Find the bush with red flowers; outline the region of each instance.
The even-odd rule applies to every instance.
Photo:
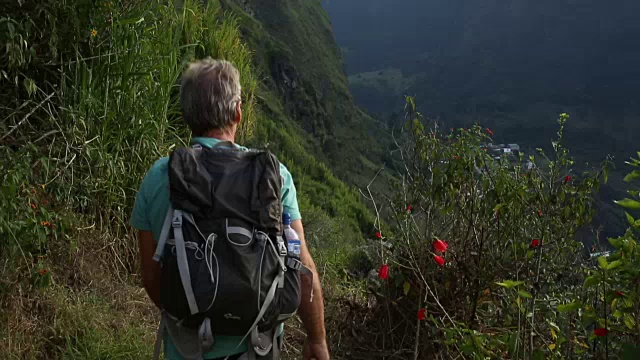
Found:
[[[613,250],[602,253],[588,261],[591,265],[584,268],[585,277],[582,291],[574,298],[573,303],[577,304],[579,318],[587,325],[595,327],[590,338],[596,343],[600,343],[596,349],[597,354],[602,358],[620,358],[626,348],[640,346],[640,248],[636,232],[640,229],[640,221],[636,220],[640,204],[636,199],[638,192],[637,188],[628,191],[630,197],[615,202],[626,211],[625,216],[630,228],[622,236],[607,239]],[[640,158],[632,158],[628,163],[634,170],[626,176],[624,180],[632,184],[637,184],[640,179]]]
[[[409,99],[409,140],[399,149],[407,171],[398,175],[402,180],[395,196],[389,199],[386,208],[393,210],[391,226],[377,255],[394,264],[393,274],[378,292],[376,312],[365,328],[378,334],[376,345],[385,350],[415,349],[417,358],[442,357],[460,353],[468,357],[521,359],[564,356],[569,351],[579,358],[594,353],[589,347],[595,323],[602,318],[576,318],[575,311],[586,304],[576,296],[581,293],[586,274],[582,269],[582,245],[573,236],[592,219],[593,198],[606,165],[575,180],[567,176],[573,163],[561,143],[564,126],[568,116],[561,114],[559,138],[554,144],[554,155],[547,157],[543,152],[533,157],[533,169],[507,158],[494,159],[485,149],[493,134],[487,129],[475,126],[467,130],[441,134],[414,110],[414,103]],[[417,324],[408,314],[415,313],[416,303],[420,309],[429,308],[429,317],[419,309]],[[411,206],[421,209],[419,213],[407,212],[406,199],[414,199]],[[622,309],[624,297],[617,297],[617,310]],[[593,302],[587,312],[601,308]],[[611,328],[603,323],[595,328]],[[389,274],[386,269],[378,274]],[[559,178],[565,181],[548,181]]]

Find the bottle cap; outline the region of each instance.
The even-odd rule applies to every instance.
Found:
[[[291,225],[291,217],[289,213],[284,213],[283,216],[283,224],[286,225]]]

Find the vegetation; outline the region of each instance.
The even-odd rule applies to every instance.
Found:
[[[271,148],[294,174],[309,238],[318,239],[319,257],[349,262],[350,247],[362,241],[361,228],[372,228],[373,216],[359,200],[359,193],[334,177],[331,170],[313,157],[304,145],[310,137],[283,112],[279,97],[260,80],[265,76],[255,68],[254,55],[242,40],[237,20],[213,1],[205,8],[197,1],[185,1],[177,7],[170,1],[102,2],[97,6],[86,0],[63,2],[50,0],[37,4],[11,5],[0,20],[0,39],[7,50],[2,56],[2,83],[0,99],[6,115],[1,124],[0,171],[2,178],[0,206],[0,261],[2,269],[0,284],[0,353],[17,358],[141,358],[150,352],[156,315],[138,284],[136,245],[127,223],[139,182],[153,162],[189,140],[180,118],[176,84],[187,62],[208,56],[229,59],[240,69],[245,98],[245,118],[237,141]],[[112,318],[113,313],[130,314]]]
[[[336,175],[342,180],[360,187],[365,187],[381,165],[371,168],[367,162],[378,164],[389,163],[388,149],[392,143],[381,123],[354,106],[343,69],[339,50],[333,39],[333,33],[328,16],[322,9],[319,0],[291,0],[279,3],[276,7],[267,2],[254,0],[226,0],[221,2],[226,10],[238,17],[243,36],[255,54],[256,66],[265,77],[265,85],[281,98],[282,112],[296,121],[307,134],[303,145],[319,160],[328,164]],[[277,112],[273,114],[274,104],[266,98],[268,111],[268,116],[277,118],[282,115]],[[364,154],[366,160],[356,156],[344,156],[351,153]]]
[[[416,359],[435,358],[512,359],[579,358],[584,359],[633,358],[637,357],[639,307],[636,230],[639,225],[631,215],[626,216],[632,228],[623,237],[609,240],[618,251],[592,259],[577,236],[588,229],[594,212],[594,197],[602,179],[608,179],[608,163],[578,176],[567,175],[574,164],[562,143],[567,114],[560,115],[558,137],[552,142],[554,151],[549,157],[541,150],[529,159],[536,165],[530,170],[506,160],[496,161],[485,150],[493,135],[492,131],[477,125],[469,129],[442,131],[436,123],[429,123],[416,111],[413,99],[409,98],[407,132],[399,152],[405,164],[394,197],[371,197],[378,213],[391,212],[391,229],[380,228],[376,236],[379,271],[343,310],[348,311],[341,335],[358,344],[340,352],[341,356],[352,359],[391,358]],[[619,201],[620,206],[637,210],[640,205],[635,199]],[[635,170],[626,179],[630,181],[640,178]],[[631,165],[640,167],[640,160],[632,160]],[[631,191],[632,198],[637,198],[639,192]]]
[[[575,164],[562,144],[567,115],[560,115],[560,130],[549,157],[542,150],[530,159],[537,165],[530,171],[504,161],[494,161],[484,150],[494,133],[479,126],[446,131],[421,116],[410,98],[404,131],[381,135],[379,125],[352,105],[328,21],[316,1],[290,1],[274,7],[255,1],[186,1],[64,1],[48,0],[43,2],[6,5],[0,19],[0,105],[5,112],[0,128],[0,328],[0,355],[10,359],[140,359],[150,355],[158,316],[139,283],[136,242],[127,221],[140,180],[154,161],[189,140],[181,120],[177,98],[179,77],[187,62],[208,56],[229,59],[240,69],[246,101],[239,142],[273,151],[294,175],[308,238],[325,286],[328,334],[334,358],[453,358],[617,358],[640,342],[637,230],[638,190],[619,204],[629,209],[629,231],[610,241],[616,252],[591,262],[578,238],[592,223],[594,195],[606,173],[607,163],[580,175],[568,175]],[[300,359],[298,321],[288,323],[287,357]],[[387,144],[398,144],[393,156],[382,154]],[[357,191],[334,174],[361,186]],[[626,180],[640,178],[636,170]],[[640,158],[629,163],[640,168]],[[390,171],[380,171],[383,161]]]

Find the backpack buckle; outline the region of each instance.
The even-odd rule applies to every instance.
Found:
[[[283,238],[281,236],[277,236],[278,249],[280,256],[286,256],[288,253],[288,251]]]
[[[289,257],[287,260],[287,265],[290,269],[298,271],[302,268],[303,264],[299,260]]]
[[[175,211],[174,216],[172,222],[172,227],[174,228],[178,228],[182,227],[182,213],[179,211]]]

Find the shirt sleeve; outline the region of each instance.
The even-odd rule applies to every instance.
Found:
[[[152,226],[148,216],[148,200],[145,192],[149,179],[149,174],[148,172],[143,180],[139,190],[137,194],[132,213],[130,223],[133,227],[139,230],[148,231],[152,231]]]
[[[283,179],[282,195],[282,199],[283,207],[284,212],[289,213],[292,221],[302,219],[297,198],[297,193],[293,179],[291,174],[287,168],[282,164],[280,164],[280,172]]]

